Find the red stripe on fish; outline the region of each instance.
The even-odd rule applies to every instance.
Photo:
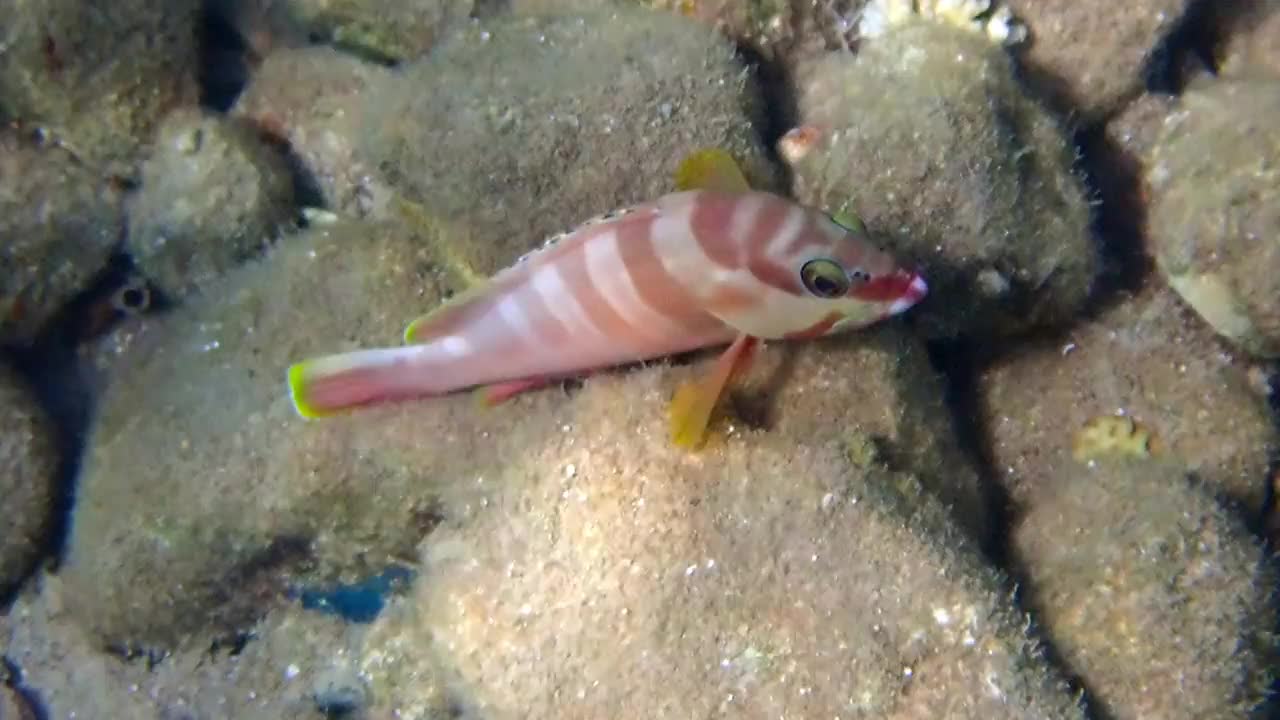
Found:
[[[661,337],[657,337],[630,322],[615,309],[618,299],[608,297],[608,289],[603,280],[594,278],[588,266],[584,243],[576,252],[564,254],[558,266],[568,287],[572,289],[585,314],[602,333],[631,348],[642,348],[661,341]],[[617,244],[617,237],[613,230],[606,228],[594,242]]]
[[[691,309],[699,307],[700,303],[691,291],[667,270],[658,255],[654,234],[655,218],[647,217],[621,223],[616,227],[618,248],[629,278],[641,300],[651,309],[692,333],[701,333],[707,330],[709,324],[705,318],[700,320],[691,314]]]
[[[785,222],[790,217],[791,207],[786,202],[778,202],[778,198],[768,196],[762,202],[762,206],[755,219],[755,223],[751,233],[746,241],[746,246],[751,257],[756,257],[765,253],[770,245],[782,230]]]
[[[708,259],[725,269],[732,270],[740,268],[742,264],[743,247],[740,243],[747,238],[733,238],[730,234],[735,213],[743,203],[742,197],[729,196],[711,192],[701,192],[692,196],[688,220],[691,233]]]
[[[798,272],[762,255],[757,255],[750,260],[748,269],[758,281],[768,286],[793,295],[806,293]]]
[[[848,295],[861,300],[873,302],[890,302],[911,295],[911,286],[917,275],[907,271],[899,271],[892,274],[881,276],[860,285],[856,284],[850,288]]]

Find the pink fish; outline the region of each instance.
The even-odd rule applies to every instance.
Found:
[[[840,224],[827,215],[777,195],[745,188],[745,181],[704,183],[703,188],[678,192],[585,223],[493,276],[491,280],[454,298],[407,327],[404,346],[361,350],[314,359],[290,367],[288,376],[293,404],[303,417],[314,417],[361,405],[485,386],[493,402],[556,380],[693,350],[730,344],[713,371],[700,387],[684,388],[675,401],[673,437],[679,444],[696,444],[727,381],[744,367],[758,340],[817,338],[869,325],[914,306],[928,291],[924,280],[869,243],[856,223]]]

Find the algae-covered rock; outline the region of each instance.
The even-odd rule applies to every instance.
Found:
[[[852,17],[863,0],[854,0],[844,15],[818,3],[794,3],[783,0],[630,0],[639,4],[676,13],[714,27],[736,42],[757,51],[768,60],[780,60],[804,39],[822,41],[840,39],[841,33],[834,29],[844,16]],[[533,0],[540,3],[548,0]],[[518,0],[525,3],[530,0]]]
[[[37,720],[39,716],[25,697],[20,694],[17,690],[7,685],[0,685],[0,717],[9,720]]]
[[[1168,282],[1218,333],[1252,354],[1269,358],[1280,357],[1280,209],[1280,78],[1227,80],[1197,83],[1180,97],[1178,108],[1169,116],[1149,157],[1147,181],[1151,199],[1150,219],[1153,250],[1159,268]]]
[[[233,116],[246,118],[263,130],[287,142],[306,170],[325,204],[343,214],[363,216],[373,211],[377,184],[370,176],[374,168],[363,161],[356,151],[360,136],[368,129],[367,110],[380,101],[376,88],[390,75],[385,68],[327,47],[285,48],[270,54],[260,66],[231,111]]]
[[[273,240],[293,216],[293,181],[283,154],[266,144],[249,124],[192,109],[175,112],[162,122],[150,156],[142,167],[141,188],[128,202],[129,228],[125,246],[141,270],[155,286],[176,298],[187,294],[245,260],[256,255]]]
[[[1246,718],[1266,698],[1274,671],[1275,571],[1259,540],[1213,498],[1213,491],[1192,480],[1181,465],[1121,458],[1058,468],[1041,498],[1018,523],[1012,535],[1014,552],[1027,573],[1026,595],[1058,653],[1089,690],[1092,704],[1111,718]]]
[[[1033,70],[1038,86],[1047,90],[1058,107],[1078,112],[1086,122],[1099,119],[1115,111],[1143,91],[1145,67],[1192,4],[1192,0],[1141,0],[1119,3],[1102,0],[1075,0],[1071,2],[1046,2],[1042,0],[1005,0],[1013,13],[1030,30],[1028,47],[1020,59]]]
[[[127,173],[161,116],[173,107],[196,103],[199,93],[197,82],[199,0],[170,0],[159,4],[143,0],[118,0],[107,3],[86,3],[79,0],[0,0],[0,50],[0,119],[44,126],[89,164]]]
[[[793,167],[793,192],[803,202],[836,211],[853,211],[897,254],[920,265],[930,285],[930,295],[913,313],[931,336],[1002,333],[1063,322],[1078,312],[1088,296],[1099,264],[1089,224],[1090,214],[1082,180],[1075,167],[1075,151],[1059,122],[1020,88],[1008,55],[990,36],[1006,36],[1013,30],[993,19],[979,26],[882,8],[875,24],[864,18],[864,27],[877,29],[863,40],[856,55],[840,52],[824,55],[797,72],[799,127],[781,140],[780,150]]]
[[[39,147],[15,132],[0,131],[0,344],[29,345],[50,321],[106,267],[109,257],[119,243],[123,230],[122,194],[113,184],[88,170],[71,155],[57,147]]]
[[[1212,488],[1240,502],[1246,511],[1255,515],[1263,509],[1269,455],[1280,448],[1280,440],[1250,363],[1224,352],[1210,331],[1167,288],[1154,281],[1136,295],[1118,302],[1098,317],[1000,359],[983,370],[980,381],[981,417],[993,463],[1015,503],[1034,507],[1077,454],[1086,459],[1093,454],[1092,442],[1110,443],[1108,432],[1129,433],[1128,450],[1180,462]]]
[[[225,302],[191,305],[149,321],[118,358],[89,439],[64,572],[75,614],[99,643],[169,646],[187,633],[204,634],[238,628],[264,609],[262,598],[297,580],[364,574],[407,556],[444,513],[461,506],[528,455],[547,452],[547,437],[600,432],[591,426],[573,426],[574,406],[553,389],[531,394],[499,410],[484,412],[466,395],[377,408],[310,424],[295,417],[286,392],[283,369],[292,361],[345,348],[397,343],[407,320],[437,303],[441,281],[430,262],[431,228],[342,223],[295,238],[211,287],[208,294]],[[951,505],[957,521],[978,541],[987,531],[985,499],[974,473],[950,432],[941,386],[919,341],[889,327],[839,342],[768,348],[739,399],[741,416],[800,447],[835,444],[854,457],[867,457],[878,446],[895,466],[916,474],[921,492]],[[689,368],[669,372],[656,362],[643,389],[627,401],[648,413],[645,423],[606,440],[622,454],[636,431],[666,440],[665,402]],[[734,444],[755,442],[750,434],[730,436]]]
[[[724,148],[737,159],[755,187],[776,188],[775,172],[759,139],[760,105],[757,91],[731,44],[712,30],[669,13],[624,6],[609,10],[570,15],[503,16],[453,35],[424,59],[405,67],[395,83],[371,105],[361,136],[363,154],[386,182],[434,214],[452,220],[477,239],[454,247],[459,262],[485,277],[542,239],[566,229],[578,220],[673,191],[672,175],[682,158],[706,145]]]
[[[1147,213],[1148,199],[1143,184],[1149,152],[1161,131],[1161,127],[1172,106],[1174,97],[1160,93],[1148,93],[1137,97],[1102,125],[1099,140],[1092,153],[1098,193],[1108,211],[1101,214],[1100,233],[1112,244],[1113,248],[1129,255],[1129,267],[1115,267],[1111,269],[1133,271],[1150,264]]]
[[[466,395],[380,407],[308,424],[295,416],[286,392],[283,369],[292,361],[345,348],[398,343],[406,320],[436,303],[439,281],[429,263],[431,235],[390,224],[340,224],[293,239],[262,260],[234,272],[208,294],[226,303],[188,306],[154,321],[119,360],[90,437],[63,575],[72,590],[67,601],[95,640],[103,644],[169,646],[188,633],[199,635],[240,627],[265,608],[262,601],[290,581],[364,574],[411,556],[413,547],[442,517],[465,505],[490,483],[518,480],[505,469],[555,451],[562,437],[603,433],[591,425],[575,425],[576,406],[554,389],[534,393],[485,413]],[[786,362],[789,347],[767,349],[753,382],[781,384],[767,394],[773,409],[757,407],[746,414],[798,448],[834,444],[861,458],[878,443],[895,466],[916,474],[923,494],[944,498],[966,530],[979,539],[987,526],[978,478],[957,446],[941,404],[941,387],[920,344],[896,328],[853,341],[810,345]],[[626,399],[646,420],[603,440],[641,467],[650,461],[627,450],[636,433],[666,440],[665,401],[691,369],[667,371],[658,362]],[[754,443],[756,433],[730,437],[733,445]]]
[[[359,628],[334,617],[293,607],[276,610],[251,627],[237,643],[192,642],[150,662],[105,651],[76,624],[67,604],[69,589],[58,575],[41,573],[0,617],[0,645],[7,663],[21,672],[22,687],[39,700],[42,718],[126,718],[133,720],[178,720],[194,718],[234,718],[246,720],[315,720],[322,717],[312,689],[358,647]],[[21,716],[10,717],[0,701],[0,719],[27,720]]]
[[[466,21],[472,12],[474,0],[271,0],[272,10],[286,16],[286,21],[299,26],[310,37],[356,53],[385,60],[398,61],[410,60],[428,51],[448,29]]]
[[[56,474],[58,467],[58,450],[52,424],[22,379],[5,366],[0,365],[0,527],[0,597],[6,594],[24,577],[44,548],[53,518]]]
[[[1226,76],[1268,76],[1280,79],[1280,0],[1242,0],[1235,3],[1221,5],[1221,11],[1232,16],[1230,24],[1232,32],[1221,50],[1220,73]]]
[[[432,483],[429,467],[399,464],[396,458],[362,459],[360,423],[301,423],[290,405],[284,380],[286,366],[310,354],[340,349],[345,343],[390,343],[400,336],[410,307],[430,308],[438,298],[427,256],[430,239],[400,225],[339,225],[311,230],[215,282],[207,292],[216,303],[192,303],[151,322],[118,359],[86,443],[65,568],[66,581],[74,589],[68,601],[97,642],[128,646],[132,641],[171,645],[188,629],[203,630],[215,608],[223,627],[262,612],[259,596],[283,589],[284,572],[302,563],[309,553],[332,554],[338,541],[343,557],[364,555],[373,566],[411,550],[429,515]]]
[[[908,473],[891,471],[875,456],[854,461],[832,428],[811,435],[789,428],[747,433],[719,451],[692,459],[670,449],[662,433],[646,431],[666,387],[656,372],[634,378],[603,378],[584,387],[567,422],[571,427],[497,476],[485,476],[484,490],[460,517],[451,518],[424,543],[424,575],[411,595],[383,617],[367,640],[363,665],[382,714],[429,717],[450,707],[485,718],[709,717],[1083,718],[1076,699],[1041,655],[1003,579],[987,565],[947,511]],[[779,425],[791,426],[793,414],[812,425],[807,400],[790,403]],[[841,393],[847,405],[869,409],[872,402]]]

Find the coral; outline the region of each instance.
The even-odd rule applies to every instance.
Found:
[[[1150,432],[1126,415],[1102,415],[1092,419],[1076,432],[1072,440],[1072,456],[1078,461],[1084,461],[1112,453],[1137,457],[1147,457],[1151,451],[1152,438]]]
[[[862,38],[871,39],[882,36],[897,28],[920,19],[934,21],[986,35],[994,42],[1013,45],[1022,42],[1026,36],[1026,28],[1014,18],[1008,7],[1001,5],[994,7],[992,0],[871,0],[864,8],[859,24],[859,32]]]

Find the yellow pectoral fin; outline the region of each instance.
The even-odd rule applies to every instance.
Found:
[[[718,148],[705,148],[693,152],[682,161],[675,174],[675,183],[678,190],[706,189],[727,192],[745,192],[751,189],[749,183],[738,164],[728,152]]]
[[[669,408],[670,438],[676,446],[688,449],[697,449],[705,441],[712,415],[731,379],[743,373],[749,368],[758,340],[752,336],[743,334],[737,337],[718,359],[711,372],[698,381],[683,384],[677,389]]]

